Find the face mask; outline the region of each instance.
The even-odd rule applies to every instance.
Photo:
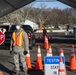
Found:
[[[16,29],[19,30],[20,28],[20,26],[16,26]]]

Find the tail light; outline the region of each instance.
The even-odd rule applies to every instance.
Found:
[[[29,32],[28,34],[28,38],[31,38],[31,34]]]

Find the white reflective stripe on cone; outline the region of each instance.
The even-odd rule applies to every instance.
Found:
[[[59,74],[57,75],[66,75],[66,73],[64,72],[59,72]]]
[[[38,52],[41,52],[39,47]]]
[[[53,55],[47,54],[47,56],[51,56]]]
[[[60,56],[64,56],[63,52],[62,54],[61,52]]]
[[[41,56],[41,54],[37,54],[37,56]]]
[[[73,48],[71,52],[74,52],[74,48]]]
[[[25,55],[28,57],[30,57],[30,54]]]
[[[63,62],[60,62],[60,65],[62,65],[58,68],[61,69],[65,69]]]
[[[52,54],[50,54],[48,55],[52,56]]]

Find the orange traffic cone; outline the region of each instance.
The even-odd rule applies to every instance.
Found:
[[[64,66],[62,58],[61,56],[59,61],[60,63],[59,64],[58,75],[66,75],[65,70],[65,64]]]
[[[64,56],[64,51],[63,53],[62,45],[60,45],[60,56]]]
[[[49,49],[48,39],[46,35],[44,38],[44,47],[45,49]]]
[[[52,56],[52,51],[51,46],[50,44],[49,49],[46,50],[46,55],[48,56]]]
[[[42,59],[41,55],[40,46],[38,46],[38,49],[36,62],[36,70],[43,70]]]
[[[4,75],[3,74],[0,70],[0,75]]]
[[[74,49],[74,45],[72,45],[72,48],[70,61],[70,70],[76,70],[76,62]]]
[[[31,62],[30,57],[30,53],[28,49],[28,52],[26,56],[26,62],[27,68],[28,70],[32,70]]]
[[[64,54],[63,49],[61,44],[60,46],[60,56],[64,56]],[[66,75],[68,75],[67,72],[66,68],[65,66],[65,71]]]

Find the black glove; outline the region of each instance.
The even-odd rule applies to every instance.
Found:
[[[13,51],[10,51],[10,54],[13,55]]]
[[[29,52],[26,51],[24,51],[24,55],[25,55]]]

